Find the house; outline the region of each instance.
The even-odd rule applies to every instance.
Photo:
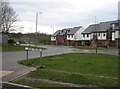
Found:
[[[59,42],[62,46],[63,45],[67,46],[67,33],[73,28],[64,28],[66,29],[62,29],[61,33],[59,35]]]
[[[81,42],[82,38],[81,33],[83,32],[84,28],[81,26],[72,28],[67,28],[60,30],[56,31],[52,36],[51,34],[51,38],[52,44],[57,45],[71,46],[77,46],[81,45]]]
[[[91,32],[95,31],[95,24],[89,26],[81,33],[82,35],[82,45],[86,45],[90,46],[91,42],[91,39],[93,39],[93,34]]]
[[[82,32],[82,36],[83,38],[82,41],[83,39],[82,44],[85,45],[89,45],[93,46],[93,47],[97,45],[98,46],[117,46],[117,40],[119,35],[118,22],[117,20],[113,21],[101,22],[98,24],[93,24],[89,26],[85,29],[86,30]]]
[[[59,35],[61,30],[57,30],[54,34],[51,35],[51,44],[53,45],[57,45],[58,43],[58,35]]]
[[[81,26],[77,27],[75,27],[67,31],[67,46],[80,46],[81,45],[82,37],[81,33],[84,31],[84,28]]]

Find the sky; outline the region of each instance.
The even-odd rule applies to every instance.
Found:
[[[18,15],[18,21],[17,23],[20,28],[16,31],[18,32],[27,33],[35,32],[36,30],[36,13],[40,13],[42,14],[38,14],[38,23],[37,28],[38,26],[38,32],[46,33],[49,34],[53,34],[56,30],[60,30],[64,28],[72,28],[78,26],[83,26],[83,28],[87,28],[90,24],[94,24],[95,22],[95,16],[96,18],[97,23],[105,21],[117,20],[118,18],[118,3],[120,0],[9,0],[10,4],[16,12]]]

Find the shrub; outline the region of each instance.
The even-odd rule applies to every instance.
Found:
[[[8,42],[8,44],[14,44],[16,42],[12,39],[9,39]]]

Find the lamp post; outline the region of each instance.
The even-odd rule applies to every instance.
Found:
[[[38,13],[36,13],[36,49],[37,47],[37,30],[38,18],[38,14],[43,14],[40,12]]]

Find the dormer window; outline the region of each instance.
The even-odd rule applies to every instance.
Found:
[[[66,31],[69,32],[70,32],[70,30]]]

